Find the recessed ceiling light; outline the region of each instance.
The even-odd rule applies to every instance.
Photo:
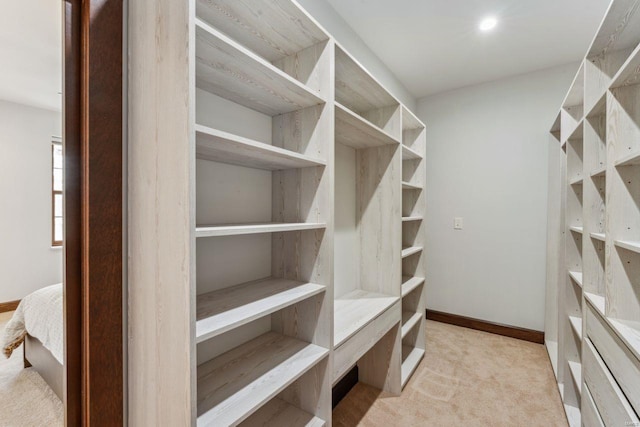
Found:
[[[497,24],[497,19],[494,17],[487,17],[480,22],[479,27],[480,30],[486,32],[491,30],[495,28]]]

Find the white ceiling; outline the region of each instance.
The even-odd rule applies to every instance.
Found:
[[[61,22],[62,2],[54,0],[2,0],[0,3],[2,10],[0,14],[0,99],[57,111],[61,110],[62,64],[62,27]]]
[[[448,90],[579,61],[583,58],[608,7],[610,0],[326,0],[353,28],[363,40],[417,98]],[[499,21],[495,31],[483,34],[478,28],[479,20],[488,15],[495,15]]]

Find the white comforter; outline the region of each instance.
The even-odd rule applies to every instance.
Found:
[[[56,284],[38,290],[22,299],[13,316],[7,324],[0,341],[4,355],[8,358],[14,349],[22,343],[27,333],[36,338],[44,345],[61,364],[63,363],[63,301],[62,284]]]

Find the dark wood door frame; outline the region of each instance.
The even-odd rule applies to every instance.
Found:
[[[65,417],[67,426],[95,425],[116,426],[124,423],[123,282],[123,99],[123,0],[63,0],[64,34],[63,137],[65,164],[64,196],[65,219],[64,277],[65,355]]]

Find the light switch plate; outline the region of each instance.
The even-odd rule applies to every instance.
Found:
[[[459,217],[455,217],[454,220],[454,229],[457,230],[462,230],[463,228],[463,218]]]

